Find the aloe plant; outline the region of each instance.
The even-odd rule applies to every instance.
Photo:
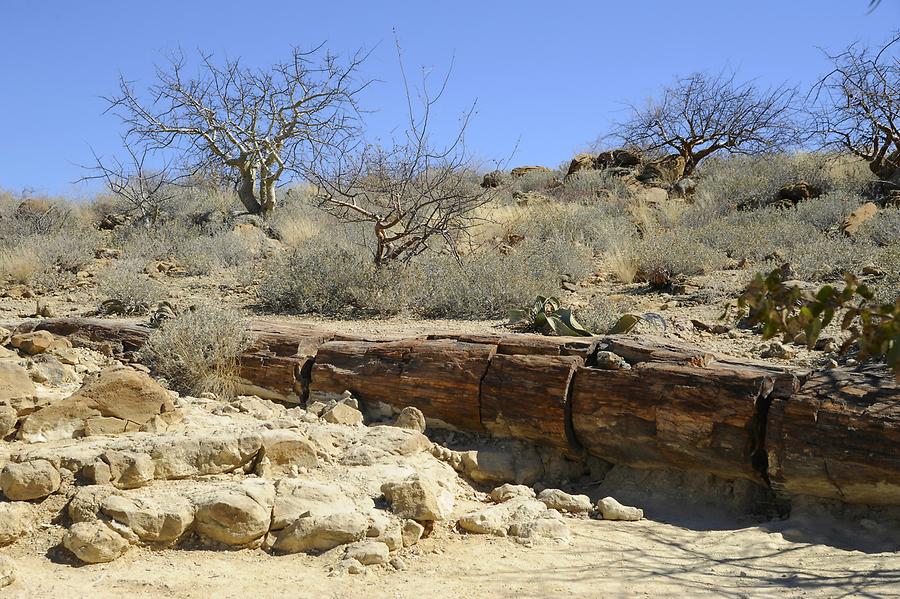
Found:
[[[651,312],[647,312],[642,314],[628,313],[621,316],[615,324],[608,332],[610,334],[625,334],[631,332],[636,326],[642,322],[646,322],[655,326],[665,332],[667,328],[665,318],[657,313]]]
[[[575,317],[572,309],[562,307],[558,298],[553,297],[537,296],[530,306],[519,309],[513,309],[509,311],[510,324],[525,325],[529,328],[536,330],[548,335],[553,334],[561,336],[576,336],[589,337],[595,335],[580,324]]]

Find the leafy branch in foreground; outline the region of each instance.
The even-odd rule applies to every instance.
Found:
[[[841,328],[851,333],[839,350],[844,354],[854,345],[858,346],[860,358],[884,359],[900,380],[900,296],[891,303],[879,303],[870,289],[848,272],[845,276],[845,286],[841,289],[827,285],[814,292],[785,284],[780,268],[765,276],[758,274],[738,300],[738,318],[747,317],[750,324],[761,324],[763,337],[768,339],[782,333],[788,339],[804,332],[808,347],[813,348],[822,330],[830,324],[839,310],[846,310],[841,321]]]

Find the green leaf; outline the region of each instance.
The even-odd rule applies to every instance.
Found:
[[[633,330],[640,321],[641,317],[635,314],[628,313],[621,316],[610,330],[609,334],[624,334]]]

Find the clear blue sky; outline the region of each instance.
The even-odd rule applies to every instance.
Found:
[[[86,195],[92,189],[71,184],[84,174],[78,165],[89,162],[91,146],[103,155],[115,151],[120,126],[114,116],[102,114],[105,106],[99,96],[114,92],[119,71],[140,82],[150,82],[154,64],[175,47],[200,48],[262,66],[286,57],[291,45],[310,46],[323,42],[342,54],[361,46],[376,48],[364,72],[383,81],[366,96],[368,106],[379,111],[367,118],[374,131],[385,133],[402,120],[403,103],[391,30],[397,28],[409,68],[424,66],[444,70],[455,54],[454,72],[443,103],[441,127],[449,127],[468,104],[477,99],[477,115],[466,138],[470,149],[482,159],[503,158],[520,142],[512,164],[558,165],[593,140],[621,114],[623,100],[641,101],[676,75],[701,70],[737,69],[741,77],[768,82],[794,81],[808,83],[827,66],[819,48],[837,49],[854,40],[878,42],[900,25],[900,1],[886,0],[870,15],[865,0],[802,0],[575,2],[424,1],[396,2],[351,1],[279,2],[156,0],[152,2],[44,0],[40,2],[0,0],[3,25],[0,41],[0,188],[15,191],[28,187],[44,193]]]

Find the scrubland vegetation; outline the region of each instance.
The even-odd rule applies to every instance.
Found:
[[[852,47],[831,59],[837,69],[819,83],[812,106],[791,86],[762,89],[731,76],[694,74],[665,87],[657,100],[637,110],[611,134],[622,147],[609,151],[610,141],[553,169],[533,166],[486,172],[474,165],[462,140],[472,112],[465,114],[456,137],[437,144],[427,127],[440,97],[425,79],[412,98],[404,134],[390,146],[369,142],[357,111],[359,54],[345,61],[295,52],[291,61],[258,71],[204,57],[200,77],[185,84],[183,58],[162,69],[148,99],[123,79],[110,109],[122,119],[128,161],[99,159],[88,178],[102,180],[107,190],[84,202],[7,192],[0,194],[0,277],[39,296],[93,288],[98,313],[142,317],[163,301],[180,302],[172,290],[199,280],[226,280],[243,295],[230,298],[206,287],[205,296],[249,313],[359,318],[402,316],[415,318],[498,319],[537,296],[561,296],[591,331],[606,331],[633,298],[645,292],[673,292],[690,280],[710,305],[734,300],[740,290],[723,288],[714,275],[730,271],[746,282],[780,267],[789,278],[814,283],[838,282],[848,273],[864,278],[879,301],[894,302],[900,290],[900,212],[896,176],[900,135],[892,134],[893,104],[884,94],[900,90],[896,64],[873,59],[870,50]],[[153,156],[180,154],[193,169],[176,171]],[[869,103],[854,110],[852,89],[862,89]]]

